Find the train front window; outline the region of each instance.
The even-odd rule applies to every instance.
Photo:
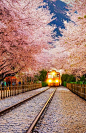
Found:
[[[57,78],[58,77],[59,79],[59,74],[51,75],[53,74],[48,74],[48,78]]]
[[[53,75],[52,74],[48,74],[48,78],[53,78]]]
[[[52,77],[55,78],[59,77],[59,74],[56,74]]]

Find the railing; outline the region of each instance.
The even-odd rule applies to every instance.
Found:
[[[8,86],[0,87],[0,99],[6,98],[12,96],[18,95],[18,94],[26,92],[32,90],[42,87],[42,84],[40,83],[32,83],[34,84],[24,85],[17,85],[6,87]]]
[[[68,89],[72,91],[74,93],[78,95],[84,99],[86,100],[86,84],[75,84],[67,83],[66,85]]]

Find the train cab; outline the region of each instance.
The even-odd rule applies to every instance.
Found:
[[[53,71],[49,71],[47,74],[47,78],[46,81],[48,84],[48,86],[59,86],[61,82],[60,75],[60,73],[55,71],[56,70],[51,70]]]

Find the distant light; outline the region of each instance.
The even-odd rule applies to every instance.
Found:
[[[57,83],[58,81],[59,80],[54,81]]]
[[[47,81],[50,83],[53,81],[50,79]]]
[[[53,72],[52,71],[52,75],[55,75],[57,73]]]

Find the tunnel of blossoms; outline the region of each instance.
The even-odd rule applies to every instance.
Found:
[[[42,69],[44,69],[48,70],[52,68],[56,68],[58,70],[62,69],[65,73],[77,75],[82,75],[86,73],[86,0],[61,0],[62,2],[66,4],[68,9],[65,13],[70,19],[70,21],[68,22],[64,20],[63,23],[65,28],[58,27],[60,32],[63,36],[56,36],[56,33],[53,31],[57,28],[55,24],[50,25],[49,23],[55,19],[56,19],[54,13],[50,13],[49,7],[47,1],[39,0],[4,0],[0,0],[0,77],[1,75],[4,77],[8,75],[6,74],[13,74],[19,72],[27,72],[32,75]],[[48,0],[49,3],[50,1],[53,5],[55,10],[58,12],[58,8],[55,8],[60,5],[56,5],[56,0]]]

